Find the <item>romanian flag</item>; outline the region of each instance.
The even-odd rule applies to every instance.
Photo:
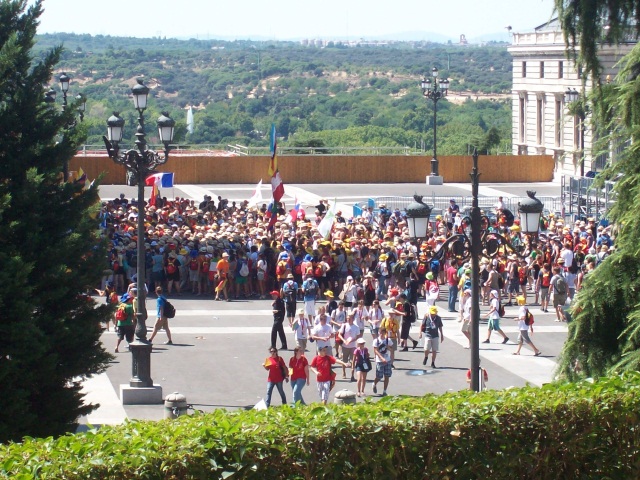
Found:
[[[268,175],[272,176],[278,171],[277,158],[277,144],[275,124],[272,124],[270,136],[270,149],[271,157],[268,170]]]

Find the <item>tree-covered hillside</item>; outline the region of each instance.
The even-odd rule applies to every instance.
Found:
[[[177,140],[182,143],[201,144],[229,143],[262,146],[267,144],[265,133],[274,122],[282,145],[302,145],[312,140],[327,146],[423,146],[430,150],[432,141],[433,105],[424,99],[418,86],[420,78],[435,65],[449,80],[451,93],[505,94],[511,88],[511,60],[504,45],[479,47],[400,42],[382,46],[349,47],[332,43],[324,48],[307,47],[291,42],[272,42],[148,39],[66,34],[47,34],[38,37],[37,51],[62,44],[65,48],[59,68],[73,78],[69,94],[84,93],[88,99],[85,121],[89,144],[99,144],[106,120],[113,110],[120,111],[128,126],[126,135],[132,139],[136,116],[127,96],[136,76],[144,76],[152,91],[148,119],[155,119],[166,108],[179,123]],[[505,99],[494,99],[453,105],[445,100],[438,104],[439,150],[442,154],[466,153],[469,145],[495,149],[502,142],[502,150],[509,149],[511,130],[510,104]],[[185,108],[194,106],[195,130],[187,135]],[[54,88],[60,90],[54,77]]]

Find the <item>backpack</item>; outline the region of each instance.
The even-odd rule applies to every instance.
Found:
[[[122,303],[120,303],[117,308],[115,315],[115,319],[118,321],[126,321],[127,319],[127,314],[125,310],[126,304]]]
[[[176,311],[175,307],[168,301],[165,300],[164,308],[163,312],[165,317],[170,319],[175,317]]]
[[[420,262],[418,266],[417,271],[418,275],[425,275],[427,272],[427,268],[426,263],[422,262]]]
[[[285,296],[285,298],[287,302],[295,302],[296,298],[296,290],[292,281],[289,281],[284,284],[283,289]]]
[[[245,277],[247,277],[249,274],[249,268],[247,263],[243,261],[242,264],[242,265],[239,271],[240,276]]]
[[[567,283],[564,277],[560,276],[556,282],[555,287],[555,292],[558,294],[563,295],[567,293]]]
[[[189,269],[194,271],[198,269],[198,262],[196,259],[192,259],[194,260],[191,260],[189,266],[191,268]]]
[[[202,268],[201,269],[203,273],[205,273],[209,272],[210,268],[210,262],[207,258],[202,264]]]
[[[431,259],[430,266],[431,272],[436,276],[438,275],[440,267],[440,263],[439,260],[435,259],[433,259],[432,261]]]
[[[315,267],[314,274],[317,277],[322,277],[324,273],[324,271],[322,266],[319,262]]]
[[[519,280],[521,284],[525,283],[526,281],[527,276],[527,272],[525,268],[519,268],[518,273]]]
[[[304,291],[305,295],[310,296],[314,296],[314,298],[317,294],[318,286],[317,288],[317,283],[313,280],[309,280],[304,287]]]
[[[401,277],[403,278],[407,276],[407,262],[403,262],[399,261],[393,266],[393,274],[397,277]]]
[[[167,273],[172,274],[174,274],[177,270],[177,268],[174,262],[169,262],[167,266]]]
[[[499,289],[503,289],[505,286],[505,281],[502,275],[498,275],[498,285]]]
[[[534,317],[532,313],[531,313],[528,308],[526,311],[525,320],[525,324],[528,326],[530,326],[534,324]]]
[[[286,268],[284,263],[283,262],[279,262],[276,268],[276,274],[279,276],[281,276],[285,274],[286,272]]]
[[[498,309],[499,317],[504,317],[505,315],[505,310],[504,306],[500,301],[499,304]]]
[[[356,287],[356,296],[357,300],[364,300],[364,292],[365,294],[363,287],[359,284],[357,284]]]
[[[112,304],[116,304],[120,301],[116,292],[111,292],[111,293],[108,297],[108,303]]]
[[[463,291],[469,289],[469,291],[472,287],[472,284],[471,279],[466,279],[463,286]]]

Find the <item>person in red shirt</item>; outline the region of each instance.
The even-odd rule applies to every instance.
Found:
[[[311,369],[316,375],[318,393],[319,393],[322,404],[327,404],[329,393],[334,383],[335,375],[331,368],[332,365],[337,363],[345,367],[349,366],[348,364],[339,360],[332,356],[327,354],[328,347],[325,346],[319,349],[319,353],[312,361],[310,365]]]
[[[284,359],[278,355],[278,349],[271,347],[269,350],[270,356],[264,360],[263,367],[268,371],[267,386],[267,394],[265,400],[266,407],[270,407],[272,392],[275,386],[281,396],[282,404],[286,405],[287,401],[283,386],[284,381],[289,382],[289,374]]]
[[[299,402],[303,405],[306,405],[302,396],[302,390],[305,385],[309,386],[309,364],[307,359],[304,355],[304,349],[300,347],[296,347],[294,350],[294,356],[289,361],[289,371],[293,393],[293,401],[294,405]]]

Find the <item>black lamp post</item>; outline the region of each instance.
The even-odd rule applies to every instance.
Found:
[[[423,78],[421,85],[422,90],[425,97],[433,101],[434,107],[433,134],[433,157],[431,161],[431,171],[430,176],[435,177],[439,177],[438,161],[437,156],[437,102],[442,98],[446,96],[448,91],[449,83],[448,79],[438,78],[439,73],[437,68],[432,68],[432,74],[433,80],[428,77]],[[441,180],[433,184],[442,184]]]
[[[173,139],[175,121],[164,111],[157,121],[159,137],[164,146],[164,156],[148,148],[145,138],[144,119],[143,113],[147,106],[148,87],[144,85],[143,81],[140,77],[132,90],[134,104],[139,114],[136,135],[136,148],[120,152],[119,145],[122,139],[125,122],[116,111],[107,121],[107,129],[108,137],[103,137],[109,157],[116,163],[124,166],[130,172],[138,187],[137,248],[137,263],[138,307],[136,316],[137,322],[135,331],[136,339],[131,345],[132,359],[132,377],[130,381],[130,387],[153,387],[153,382],[150,376],[150,357],[152,346],[147,339],[146,321],[147,317],[146,304],[146,296],[144,222],[145,212],[144,190],[146,177],[159,165],[165,164],[169,157],[170,145]]]
[[[423,202],[423,197],[416,194],[413,197],[415,200],[406,207],[406,215],[409,232],[410,237],[416,240],[427,236],[428,225],[432,207],[431,207]]]
[[[580,147],[581,151],[580,172],[580,176],[584,178],[585,170],[584,172],[585,154],[585,124],[586,116],[588,113],[588,107],[584,95],[582,95],[575,89],[568,88],[565,93],[565,101],[574,105],[573,109],[580,121]]]
[[[470,347],[471,355],[471,389],[479,392],[481,383],[479,326],[480,322],[480,285],[479,281],[480,271],[479,263],[481,257],[493,258],[504,248],[508,248],[522,258],[506,237],[488,229],[489,223],[487,218],[482,216],[478,203],[479,179],[477,149],[473,155],[473,168],[471,174],[473,202],[471,212],[470,228],[463,233],[452,236],[443,245],[435,256],[442,259],[447,251],[451,253],[456,257],[464,259],[471,257],[472,282],[471,305],[471,343]],[[531,198],[520,203],[519,210],[521,214],[521,227],[526,235],[537,235],[543,204],[535,196],[535,192],[527,191],[527,195]]]
[[[70,83],[70,78],[64,71],[59,77],[60,86],[63,94],[63,102],[62,106],[63,112],[66,111],[68,104],[67,96]],[[86,107],[86,97],[82,94],[78,94],[75,98],[78,110],[79,119],[82,122],[84,118],[84,114]],[[45,94],[45,103],[55,103],[56,95],[56,91],[51,87]],[[68,160],[66,160],[63,166],[63,179],[66,183],[69,177],[68,164]],[[66,126],[67,130],[76,126],[76,122],[74,121]]]

